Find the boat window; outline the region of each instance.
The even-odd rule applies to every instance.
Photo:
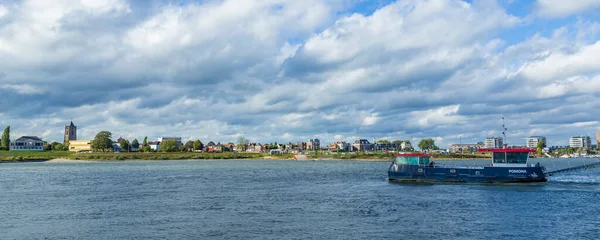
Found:
[[[525,152],[526,153],[512,152],[507,152],[507,163],[524,164],[527,162],[529,153]]]
[[[506,160],[505,157],[505,152],[494,152],[493,155],[493,163],[506,163],[505,160]]]
[[[408,159],[405,157],[396,157],[396,164],[408,164]]]
[[[419,159],[419,164],[426,165],[430,164],[430,161],[429,157],[422,157],[420,158]]]
[[[396,163],[399,164],[405,164],[414,165],[418,165],[420,161],[419,158],[420,157],[396,157]],[[429,163],[429,159],[427,159],[427,164]]]

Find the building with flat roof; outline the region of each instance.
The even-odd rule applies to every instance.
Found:
[[[503,146],[503,139],[500,137],[489,137],[485,139],[484,144],[485,148],[502,148]]]
[[[92,140],[70,140],[69,142],[68,140],[69,146],[69,151],[73,152],[90,151],[92,150],[91,147]]]
[[[600,149],[600,132],[597,132],[596,135],[596,148]]]
[[[540,136],[533,136],[526,138],[526,146],[531,149],[537,149],[537,146],[539,142],[542,142],[547,143],[546,141],[546,137]]]
[[[591,146],[591,138],[588,136],[573,136],[572,138],[571,136],[569,143],[570,143],[570,147],[575,148],[590,148]]]

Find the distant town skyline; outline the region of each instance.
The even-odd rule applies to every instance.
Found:
[[[411,140],[415,143],[424,138],[433,138],[438,146],[445,148],[450,144],[483,142],[485,137],[502,136],[502,116],[508,129],[505,143],[523,145],[529,136],[546,136],[549,145],[569,145],[570,136],[588,135],[596,144],[595,133],[600,131],[600,94],[600,65],[596,59],[600,54],[600,3],[596,1],[571,1],[566,9],[561,1],[463,0],[346,1],[342,0],[268,1],[182,1],[180,5],[167,0],[59,1],[5,0],[0,5],[0,127],[11,125],[11,136],[37,136],[49,141],[63,141],[64,127],[72,120],[78,127],[78,139],[93,138],[98,131],[109,130],[115,138],[139,139],[170,136],[226,143],[243,136],[254,142],[295,142],[318,138],[327,143],[363,139]]]
[[[531,139],[535,139],[536,143],[540,140],[545,141],[550,146],[566,146],[573,145],[572,139],[585,136],[589,137],[591,145],[595,145],[598,143],[600,132],[597,132],[593,135],[576,135],[569,137],[566,144],[553,144],[547,140],[546,136],[530,136],[522,138],[523,142],[504,142],[504,136],[495,136],[487,137],[480,141],[476,140],[471,142],[463,142],[461,137],[458,142],[448,143],[448,145],[440,145],[440,142],[436,142],[436,146],[443,148],[449,148],[453,145],[468,144],[479,144],[486,147],[495,148],[505,144],[513,146],[527,146],[531,145]],[[416,146],[420,140],[426,138],[416,138],[412,136],[408,138],[377,138],[353,137],[345,139],[340,138],[328,139],[317,137],[322,135],[318,135],[310,139],[299,139],[283,141],[274,140],[270,141],[256,141],[250,138],[248,138],[250,142],[261,143],[272,143],[277,142],[283,144],[290,142],[292,143],[305,142],[316,138],[324,144],[329,144],[337,142],[343,142],[352,143],[357,140],[361,139],[365,139],[373,143],[379,140],[389,140],[390,142],[396,140],[409,140]],[[160,138],[167,137],[174,137],[181,138],[181,142],[200,140],[207,143],[211,141],[216,143],[218,142],[224,144],[231,142],[236,143],[239,137],[248,137],[241,135],[235,135],[235,139],[222,140],[214,139],[207,136],[202,138],[191,136],[184,137],[172,135],[151,136],[125,137],[111,132],[115,141],[119,138],[123,138],[131,141],[135,139],[141,141],[146,137],[148,138],[148,141],[160,141]],[[69,125],[64,126],[63,139],[67,139],[65,135],[80,136],[79,140],[83,139],[92,140],[98,132],[94,133],[88,137],[86,136],[81,137],[79,126],[75,125],[72,121]],[[44,139],[44,141],[51,142],[60,142],[62,141],[51,139]],[[66,129],[71,129],[76,128],[76,134]],[[17,136],[27,136],[16,131]],[[494,143],[494,140],[489,139],[500,139],[499,142]],[[326,133],[324,136],[328,136]]]

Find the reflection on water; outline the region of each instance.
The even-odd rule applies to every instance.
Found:
[[[199,239],[467,239],[487,238],[492,239],[599,239],[600,235],[598,231],[600,210],[600,170],[596,168],[582,171],[564,173],[552,177],[545,184],[393,184],[386,181],[388,162],[300,161],[134,161],[130,162],[69,163],[28,163],[0,164],[0,221],[2,225],[0,239],[128,239],[132,238]],[[459,163],[486,164],[486,161],[458,161]]]

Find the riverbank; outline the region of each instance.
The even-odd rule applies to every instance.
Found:
[[[166,153],[159,152],[153,153],[94,153],[83,153],[79,154],[61,151],[33,152],[17,152],[12,151],[8,152],[0,152],[0,162],[14,162],[47,161],[51,160],[55,162],[62,161],[80,160],[87,161],[112,161],[135,160],[181,160],[204,159],[243,159],[247,160],[258,159],[285,160],[289,160],[293,159],[293,155],[289,154],[274,156],[264,153],[238,153],[234,152],[216,153],[190,153],[186,152]]]
[[[202,153],[186,152],[164,153],[160,152],[144,153],[137,152],[133,153],[83,153],[79,154],[61,151],[31,152],[22,152],[9,151],[0,153],[0,162],[32,162],[49,161],[53,162],[92,161],[113,161],[136,160],[211,160],[227,159],[248,160],[294,160],[294,154],[274,155],[270,155],[266,153],[228,152],[220,153]],[[383,162],[390,161],[393,155],[380,153],[370,154],[358,153],[336,154],[322,154],[311,153],[304,155],[306,160],[313,161],[339,160],[346,161],[364,161]],[[462,160],[485,159],[490,157],[486,155],[479,155],[442,154],[438,155],[432,155],[432,160]]]

